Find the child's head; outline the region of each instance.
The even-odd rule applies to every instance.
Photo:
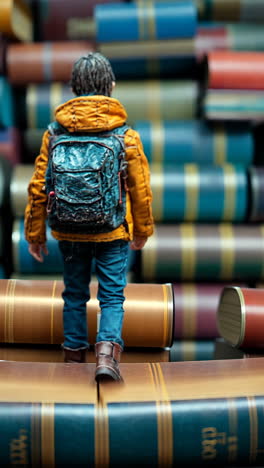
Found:
[[[115,81],[115,77],[110,63],[108,59],[99,53],[91,53],[86,56],[81,57],[74,65],[72,71],[71,84],[72,90],[77,96],[91,94],[110,96],[112,91],[113,85]]]

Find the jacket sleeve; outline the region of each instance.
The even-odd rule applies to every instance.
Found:
[[[45,190],[45,177],[48,161],[49,132],[47,131],[43,134],[42,143],[39,156],[36,158],[35,163],[34,172],[28,186],[28,202],[25,210],[24,221],[24,231],[26,240],[31,243],[45,243],[46,239],[46,210],[47,196]]]
[[[142,143],[139,134],[134,129],[129,129],[126,133],[125,137],[126,153],[126,159],[128,163],[128,186],[130,195],[134,228],[133,234],[142,237],[148,237],[153,234],[154,222],[152,212],[152,194],[150,182],[150,170],[147,158],[144,152]]]

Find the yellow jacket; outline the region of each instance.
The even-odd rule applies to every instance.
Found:
[[[129,228],[128,233],[123,225],[108,233],[92,234],[72,234],[52,231],[52,235],[58,240],[81,241],[93,241],[97,242],[121,239],[131,241],[134,236],[148,237],[153,233],[152,196],[150,185],[150,174],[148,162],[143,150],[142,144],[138,133],[130,128],[125,135],[126,159],[128,163],[128,189],[126,203],[126,220]],[[54,113],[57,121],[71,132],[94,132],[109,131],[126,123],[127,115],[125,109],[117,99],[110,97],[95,95],[97,96],[82,96],[74,98],[59,106]],[[46,131],[43,136],[40,153],[35,162],[35,167],[33,175],[28,186],[28,201],[25,211],[25,237],[28,242],[41,244],[46,242],[46,212],[47,196],[45,190],[45,177],[48,160],[49,131]]]

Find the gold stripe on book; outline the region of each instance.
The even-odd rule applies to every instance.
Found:
[[[182,358],[183,361],[195,361],[196,359],[196,346],[195,342],[191,341],[181,341],[180,343]]]
[[[43,401],[41,408],[41,459],[42,462],[41,465],[44,468],[51,468],[55,467],[55,446],[54,435],[55,437],[54,428],[54,403],[44,403]]]
[[[248,397],[249,418],[250,424],[250,459],[249,457],[250,464],[253,464],[256,460],[258,452],[258,418],[257,411],[256,402],[254,397]]]
[[[152,164],[159,163],[163,165],[164,161],[164,149],[165,139],[164,130],[164,126],[161,121],[162,120],[155,120],[157,121],[152,121],[150,124],[151,140],[152,144],[151,145],[151,162]]]
[[[12,343],[14,342],[14,313],[15,293],[14,295],[16,284],[16,280],[14,279],[12,280],[8,280],[7,285],[6,295],[5,306],[4,332],[4,336],[5,342]]]
[[[163,285],[162,286],[164,294],[164,315],[166,316],[164,329],[163,344],[162,346],[165,347],[171,342],[173,333],[173,316],[174,312],[173,301],[173,295],[171,282]]]
[[[222,217],[223,221],[228,221],[232,222],[235,218],[236,198],[237,175],[235,171],[234,166],[227,164],[223,166],[224,188],[224,200],[223,215]]]
[[[197,219],[198,205],[199,183],[199,177],[198,166],[195,164],[186,164],[184,170],[184,184],[186,188],[186,205],[184,217],[184,221],[194,221]]]
[[[172,466],[173,458],[173,436],[172,413],[171,405],[166,386],[166,384],[161,367],[159,363],[150,364],[155,385],[157,394],[156,403],[157,410],[158,438],[158,449],[159,465],[165,468],[168,467],[168,468]]]
[[[152,120],[153,121],[160,121],[161,119],[161,87],[162,83],[160,81],[156,80],[148,80],[145,85],[146,101],[148,119]]]
[[[156,39],[156,31],[155,16],[155,12],[154,5],[152,0],[137,0],[138,10],[139,33],[139,40]]]
[[[95,467],[103,467],[107,468],[109,465],[109,427],[107,406],[100,397],[96,405],[95,428]]]
[[[57,82],[53,82],[50,87],[50,121],[53,121],[54,119],[54,112],[57,106],[61,104],[62,98],[62,84]]]
[[[145,38],[145,23],[144,12],[145,14],[144,7],[144,1],[142,0],[137,0],[137,4],[138,8],[137,7],[138,21],[139,39],[140,40],[144,40]]]
[[[219,124],[215,128],[213,139],[214,151],[214,163],[217,165],[222,165],[226,162],[227,154],[227,150],[226,145],[227,147],[226,133],[223,126]]]
[[[41,464],[41,407],[40,403],[32,403],[31,429],[31,454],[32,466],[33,468],[37,468],[42,465]]]
[[[26,95],[26,105],[27,121],[27,125],[29,129],[33,129],[38,128],[37,121],[36,113],[37,101],[37,86],[31,83],[28,87]]]
[[[189,224],[181,224],[179,228],[180,230],[181,252],[181,262],[182,268],[181,275],[183,279],[193,279],[195,275],[196,261],[196,235],[195,228],[193,224]]]
[[[229,426],[228,449],[228,461],[233,464],[237,460],[238,450],[238,422],[237,405],[235,399],[228,399],[228,410]]]
[[[182,296],[183,318],[183,325],[182,336],[185,338],[191,338],[195,336],[197,331],[197,287],[194,285],[182,284],[182,292],[183,292]]]

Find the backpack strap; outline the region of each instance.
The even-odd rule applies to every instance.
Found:
[[[51,136],[54,136],[59,135],[64,133],[68,133],[67,129],[65,128],[60,124],[56,121],[54,121],[48,125],[48,130]]]
[[[131,127],[126,124],[123,125],[112,130],[106,133],[105,136],[109,136],[113,135],[118,139],[123,151],[123,153],[125,152],[125,148],[124,139],[126,131],[131,128]]]

